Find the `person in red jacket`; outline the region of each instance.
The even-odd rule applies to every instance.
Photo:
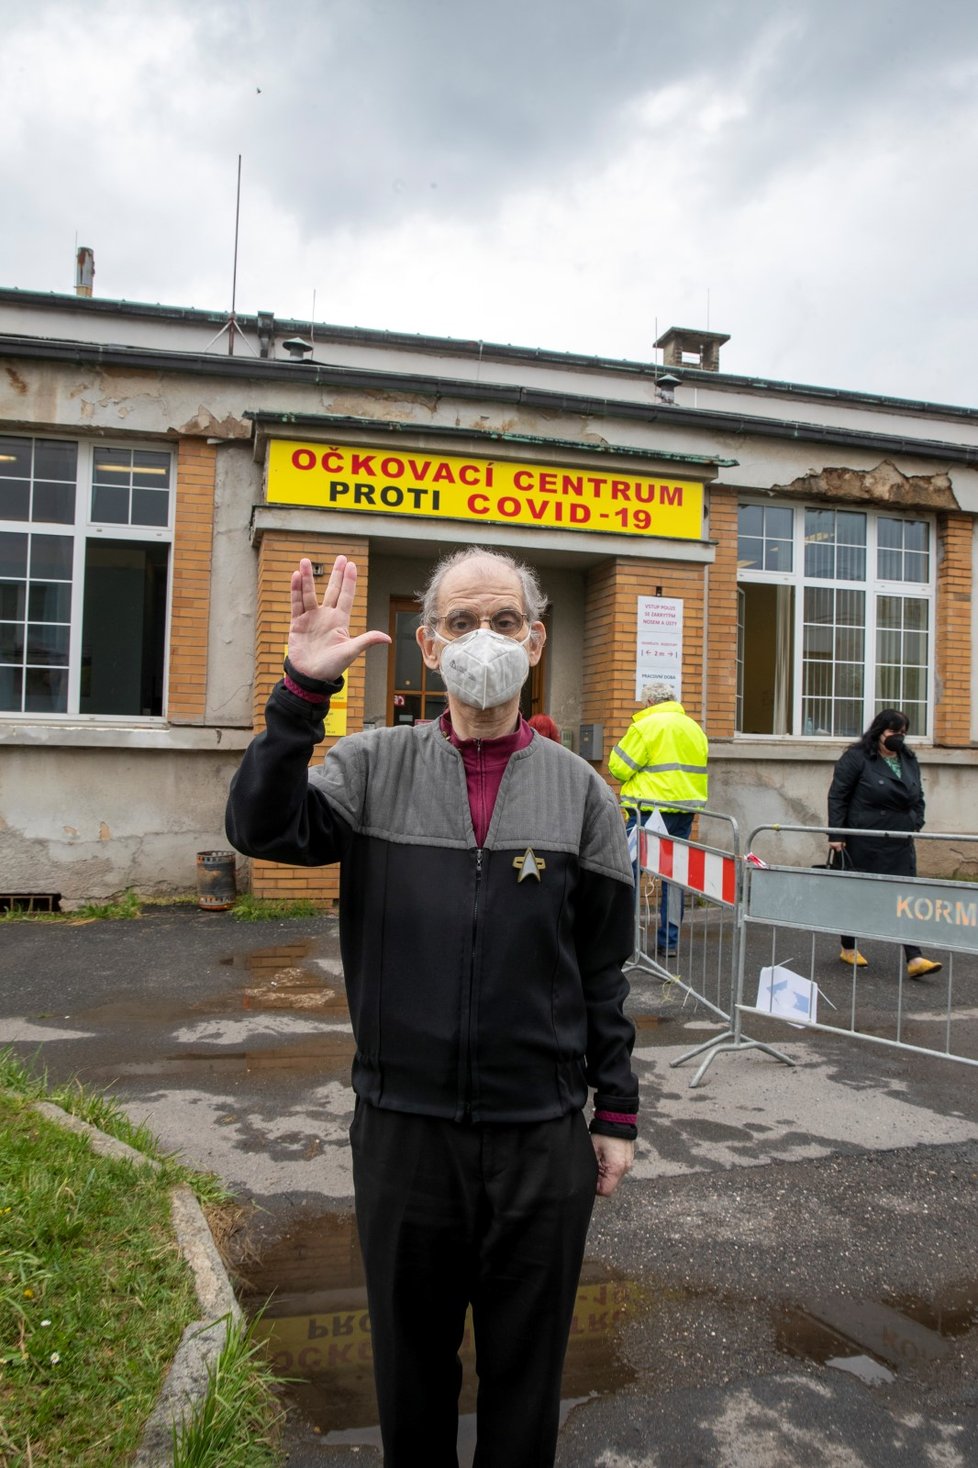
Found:
[[[350,735],[334,744],[319,771],[307,769],[330,702],[346,670],[366,647],[391,641],[378,630],[350,636],[357,568],[339,556],[320,604],[307,558],[291,576],[292,615],[285,672],[266,705],[266,727],[247,749],[229,796],[226,830],[234,847],[253,857],[307,865],[340,861],[340,945],[356,1049],[352,1079],[356,1100],[351,1136],[356,1213],[366,1279],[381,1430],[386,1468],[456,1468],[460,1367],[457,1354],[471,1303],[479,1377],[476,1461],[486,1468],[544,1468],[555,1459],[561,1378],[593,1198],[612,1193],[632,1164],[639,1090],[629,1064],[635,1029],[623,1010],[628,987],[622,971],[632,944],[632,879],[623,825],[613,793],[590,765],[548,738],[537,738],[519,714],[520,689],[544,646],[543,597],[533,573],[508,555],[469,548],[439,563],[425,592],[418,638],[424,662],[446,682],[449,711],[437,722]],[[591,1126],[582,1112],[593,1089]]]

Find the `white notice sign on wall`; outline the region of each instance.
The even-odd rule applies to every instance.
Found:
[[[638,597],[638,608],[636,675],[636,701],[640,702],[643,687],[652,682],[665,682],[673,686],[676,700],[681,700],[683,611],[683,600],[658,597]]]

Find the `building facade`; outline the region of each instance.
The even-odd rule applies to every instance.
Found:
[[[761,822],[821,823],[833,761],[882,706],[906,708],[924,768],[931,828],[968,831],[977,752],[974,584],[978,514],[978,411],[731,375],[720,370],[721,334],[673,329],[662,338],[663,364],[652,365],[289,321],[2,290],[0,315],[0,900],[45,893],[67,907],[132,888],[148,894],[192,890],[197,851],[222,848],[226,787],[280,671],[288,625],[289,575],[301,554],[326,576],[337,552],[355,557],[361,574],[355,631],[378,626],[394,639],[357,662],[330,717],[326,747],[343,732],[437,716],[445,702],[439,680],[424,669],[414,642],[416,594],[439,555],[467,543],[507,548],[535,566],[549,598],[547,652],[525,693],[525,712],[550,712],[570,745],[602,770],[648,676],[668,677],[711,738],[711,805],[736,817],[745,835]],[[336,899],[336,873],[243,862],[240,877],[257,895]],[[943,870],[967,870],[968,853],[945,849]]]

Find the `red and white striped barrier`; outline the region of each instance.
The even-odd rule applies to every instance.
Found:
[[[639,858],[641,869],[673,881],[687,889],[711,898],[727,906],[736,906],[737,871],[735,858],[707,850],[697,845],[659,835],[641,828],[639,832]]]

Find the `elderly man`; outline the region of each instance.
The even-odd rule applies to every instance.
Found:
[[[472,1305],[478,1367],[477,1462],[484,1468],[536,1468],[554,1462],[560,1379],[594,1195],[610,1195],[632,1163],[638,1095],[629,1060],[635,1032],[623,1009],[627,988],[621,968],[631,949],[632,882],[621,818],[611,792],[584,760],[530,730],[519,713],[520,688],[544,647],[543,598],[533,573],[507,555],[471,548],[438,564],[424,596],[418,639],[425,663],[442,674],[449,710],[437,723],[351,735],[338,742],[315,773],[306,772],[330,699],[347,668],[367,646],[390,641],[381,631],[349,635],[357,569],[340,555],[319,604],[308,559],[292,574],[292,615],[285,674],[268,699],[265,731],[253,741],[232,784],[227,821],[229,840],[245,854],[294,864],[341,863],[340,942],[356,1050],[353,1072],[356,1107],[351,1130],[357,1220],[365,1268],[385,1465],[455,1466],[461,1342],[467,1305]],[[595,1092],[590,1134],[582,1113],[591,1087]]]
[[[630,726],[609,757],[609,772],[621,785],[622,800],[658,807],[668,833],[684,841],[690,836],[695,809],[706,806],[708,795],[708,738],[699,724],[686,714],[671,685],[655,681],[643,687],[643,705],[633,716]],[[657,947],[660,955],[675,957],[685,902],[682,888],[662,882]],[[625,821],[629,828],[637,822],[633,809]]]

